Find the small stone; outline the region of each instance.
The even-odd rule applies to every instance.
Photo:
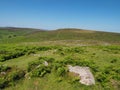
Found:
[[[44,65],[47,66],[48,66],[48,62],[46,61],[44,61]]]
[[[1,75],[6,75],[6,72],[1,72]]]

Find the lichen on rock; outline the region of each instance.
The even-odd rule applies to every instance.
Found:
[[[89,68],[90,67],[86,67],[74,66],[68,65],[69,72],[72,72],[78,74],[80,78],[80,81],[78,81],[82,84],[87,85],[94,85],[95,83],[94,77]]]

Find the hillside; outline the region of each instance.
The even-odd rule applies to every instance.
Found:
[[[63,90],[119,90],[120,86],[120,57],[120,46],[53,46],[49,45],[47,46],[33,45],[35,44],[29,45],[23,45],[17,44],[19,45],[10,44],[6,44],[4,45],[0,45],[0,89],[11,90]],[[76,74],[68,72],[67,64],[68,65],[85,67],[89,67],[91,72],[92,72],[95,79],[95,85],[93,85],[87,86],[80,83],[79,84],[79,79]],[[48,62],[48,66],[44,66],[44,62]]]
[[[25,28],[9,27],[1,27],[0,30],[0,39],[5,39],[19,36],[23,36],[32,32],[40,30],[39,29]]]
[[[52,41],[60,41],[64,43],[65,42],[73,42],[78,41],[78,44],[82,42],[83,43],[99,44],[103,43],[104,45],[104,43],[113,44],[120,44],[120,33],[103,32],[97,31],[88,30],[76,29],[65,29],[51,30],[51,31],[35,29],[25,28],[3,28],[5,29],[0,29],[0,36],[1,40],[0,42],[4,43],[8,43],[25,42],[35,42]]]
[[[74,29],[62,29],[52,30],[50,31],[38,29],[24,28],[6,27],[8,28],[0,28],[0,90],[4,89],[7,90],[119,90],[120,86],[120,50],[120,33],[103,32],[90,30]],[[90,79],[90,75],[91,77],[93,79]]]

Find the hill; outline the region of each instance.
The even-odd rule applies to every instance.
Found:
[[[16,36],[24,36],[24,35],[32,32],[40,30],[39,31],[41,30],[39,29],[25,28],[11,27],[1,27],[0,30],[0,39],[2,39]]]
[[[21,39],[25,37],[27,33],[28,34],[29,34],[36,31],[44,31],[39,29],[26,28],[12,27],[1,27],[0,30],[0,43],[9,43],[10,41],[10,43],[14,42],[18,42],[20,39],[21,43],[23,41]]]
[[[7,90],[119,90],[120,86],[120,50],[120,33],[103,32],[90,30],[74,29],[68,28],[64,29],[50,30],[52,31],[38,29],[24,28],[10,27],[6,27],[8,28],[0,28],[0,90],[4,89]],[[89,84],[87,83],[92,81],[90,80],[93,80],[93,84]],[[90,75],[91,75],[93,79],[90,79]]]
[[[65,29],[60,29],[48,31],[48,30],[33,29],[27,28],[2,28],[4,29],[0,29],[0,36],[1,40],[0,42],[4,43],[8,43],[25,42],[41,42],[45,41],[43,42],[52,41],[50,42],[54,41],[58,42],[59,41],[68,43],[71,42],[76,42],[76,40],[78,44],[80,43],[101,44],[106,44],[104,43],[113,44],[120,44],[120,33],[105,32],[97,31],[88,30],[78,29],[69,29],[71,28]]]

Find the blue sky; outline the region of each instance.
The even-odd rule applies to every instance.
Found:
[[[109,31],[116,32],[120,32],[120,0],[0,0],[0,26],[6,26],[25,27],[40,28],[44,29],[48,29],[67,28],[78,28],[96,30]]]

